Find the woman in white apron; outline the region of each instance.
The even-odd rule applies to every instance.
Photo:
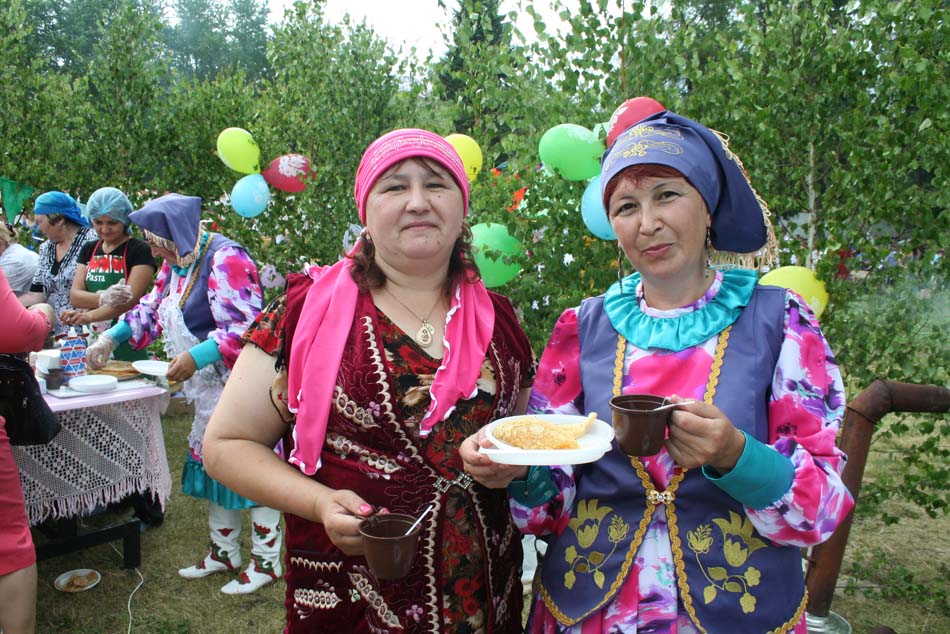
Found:
[[[242,559],[238,541],[241,525],[240,511],[250,507],[253,531],[251,561],[240,575],[221,589],[226,594],[247,594],[281,576],[279,511],[258,506],[207,476],[202,463],[202,437],[241,346],[240,337],[262,308],[263,297],[256,266],[244,248],[223,236],[206,231],[200,226],[201,198],[169,194],[151,201],[130,216],[156,255],[165,261],[150,292],[87,350],[87,364],[100,368],[119,344],[128,341],[133,349],[142,349],[161,337],[166,355],[171,359],[167,377],[171,381],[185,381],[183,392],[195,410],[181,486],[186,494],[209,501],[210,552],[195,565],[178,570],[184,578],[199,578],[218,572],[240,570]]]

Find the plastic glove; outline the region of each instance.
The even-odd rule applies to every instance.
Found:
[[[108,335],[104,333],[97,338],[95,342],[86,349],[86,364],[94,369],[99,369],[105,366],[117,345]]]
[[[109,306],[114,307],[121,306],[131,301],[133,295],[131,287],[123,282],[119,282],[98,293],[99,306]]]

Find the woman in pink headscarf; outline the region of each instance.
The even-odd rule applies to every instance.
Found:
[[[470,255],[471,234],[464,220],[468,210],[469,186],[460,157],[444,139],[425,130],[403,129],[386,134],[368,146],[356,174],[355,197],[364,231],[350,254],[333,266],[313,269],[289,281],[287,294],[269,307],[245,335],[246,342],[204,439],[206,469],[217,479],[246,496],[285,511],[287,554],[287,632],[521,632],[520,536],[509,518],[506,493],[476,484],[464,472],[457,448],[463,439],[493,419],[523,411],[534,370],[533,354],[508,299],[486,290]],[[379,509],[418,515],[431,504],[434,510],[425,516],[418,551],[409,574],[396,582],[377,579],[365,561],[358,524]],[[281,437],[285,440],[286,463],[270,450]]]

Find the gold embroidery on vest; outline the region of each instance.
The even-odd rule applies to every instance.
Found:
[[[756,599],[747,589],[759,584],[760,571],[751,566],[740,575],[730,575],[728,571],[721,567],[704,568],[700,562],[700,567],[710,584],[704,588],[703,597],[706,605],[714,600],[720,591],[741,593],[739,604],[744,613],[752,613],[755,609]],[[712,520],[724,535],[724,553],[728,563],[735,567],[740,566],[753,551],[766,546],[765,542],[752,536],[752,522],[730,511],[730,521],[718,518]],[[695,625],[704,634],[708,631],[700,624],[694,608],[686,575],[682,541],[680,537],[675,505],[669,505],[667,513],[678,586],[684,607]],[[718,385],[724,356],[731,330],[731,325],[720,334],[716,347],[705,394],[704,401],[711,404]],[[707,553],[712,544],[711,528],[707,523],[687,533],[688,546],[697,555]],[[787,622],[768,634],[779,634],[789,632],[800,619],[805,605],[804,599],[796,614]],[[729,534],[738,537],[746,546],[728,538]]]
[[[750,520],[730,511],[728,520],[717,518],[711,520],[719,529],[722,535],[723,543],[722,550],[727,563],[734,571],[722,566],[705,567],[700,556],[708,554],[713,542],[712,529],[709,524],[702,524],[693,531],[687,531],[687,544],[694,554],[699,568],[709,583],[703,590],[704,603],[708,604],[716,600],[720,592],[740,593],[739,604],[744,613],[755,612],[757,600],[750,589],[760,584],[761,572],[754,566],[743,567],[752,553],[766,546],[765,542],[753,536],[753,526]]]
[[[540,585],[540,594],[550,613],[562,624],[573,625],[583,620],[606,604],[619,590],[628,574],[640,545],[654,513],[655,505],[648,504],[640,521],[625,557],[619,573],[612,582],[610,588],[599,602],[588,611],[576,618],[569,617],[559,609],[543,584]],[[622,378],[626,345],[626,339],[619,334],[615,358],[613,389],[613,395],[619,395],[622,387]],[[631,457],[631,466],[635,468],[645,488],[649,489],[653,488],[648,476],[639,460]],[[621,539],[619,530],[624,530],[624,536],[630,527],[621,518],[615,517],[623,524],[618,523],[616,529],[611,519],[611,527],[615,532],[609,535],[613,538]],[[571,558],[571,548],[566,553],[567,561],[572,563],[572,570],[565,574],[565,585],[575,569],[573,563],[577,557]],[[579,510],[585,501],[577,502]],[[602,559],[599,563],[601,567],[606,559]],[[596,507],[598,500],[592,500]],[[597,585],[602,588],[603,581]],[[612,510],[606,507],[608,513]],[[572,523],[577,520],[571,518]],[[589,572],[589,565],[585,572]],[[577,539],[580,543],[580,534]]]
[[[668,525],[675,566],[677,583],[684,608],[702,634],[706,634],[706,630],[700,623],[693,606],[685,571],[685,565],[683,558],[682,542],[679,533],[675,504],[671,504],[667,508]],[[717,388],[724,354],[728,342],[731,326],[729,326],[719,336],[710,370],[710,375],[704,395],[704,402],[711,404]]]
[[[580,500],[576,515],[570,519],[568,526],[576,534],[578,545],[582,551],[589,551],[600,532],[606,516],[611,515],[608,531],[608,540],[613,546],[607,554],[592,549],[588,554],[581,554],[573,545],[566,549],[565,558],[570,567],[564,576],[565,588],[572,589],[576,581],[576,573],[591,574],[596,587],[603,589],[606,578],[601,569],[614,553],[618,544],[626,537],[630,527],[621,517],[612,514],[613,508],[606,506],[600,506],[598,499]]]

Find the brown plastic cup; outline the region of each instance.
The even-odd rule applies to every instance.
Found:
[[[414,560],[422,527],[422,522],[408,535],[404,534],[412,525],[416,518],[405,514],[391,513],[373,515],[362,522],[359,528],[362,538],[365,556],[370,568],[378,578],[388,580],[400,579],[408,573]]]
[[[51,368],[44,372],[48,390],[56,390],[62,388],[65,382],[65,370],[61,368]]]
[[[659,396],[643,394],[629,394],[612,397],[609,403],[612,410],[612,419],[615,436],[620,447],[626,454],[633,456],[646,456],[655,455],[662,448],[666,429],[674,408],[654,411],[657,407],[670,403],[668,399]]]

